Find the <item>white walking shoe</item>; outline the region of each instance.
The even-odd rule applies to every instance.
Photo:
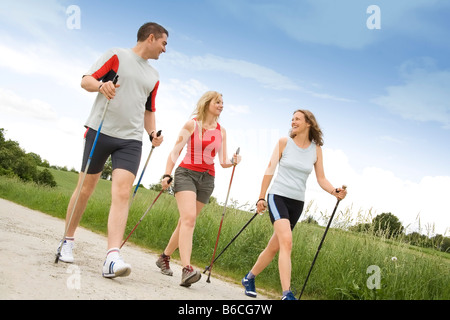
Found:
[[[119,249],[112,249],[108,251],[107,257],[104,263],[103,267],[103,271],[102,273],[103,277],[108,278],[123,277],[128,276],[131,272],[131,265],[125,263],[119,253]]]
[[[72,263],[74,262],[73,251],[74,245],[74,241],[66,240],[65,239],[62,245],[60,253],[59,260],[68,263]]]

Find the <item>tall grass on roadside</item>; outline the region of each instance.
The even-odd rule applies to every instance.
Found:
[[[310,299],[381,299],[416,300],[450,299],[450,254],[411,246],[398,240],[392,240],[378,235],[355,233],[332,227],[328,233],[307,285],[304,297]],[[51,171],[59,185],[55,188],[42,187],[32,183],[24,183],[15,179],[0,177],[0,196],[23,205],[61,218],[65,217],[68,202],[79,176],[73,172]],[[215,262],[212,276],[220,274],[230,278],[237,283],[251,268],[273,233],[273,228],[267,215],[257,216],[220,258]],[[133,242],[157,252],[162,252],[177,224],[179,215],[174,197],[163,193],[128,241]],[[325,228],[318,225],[300,222],[293,231],[292,274],[291,286],[300,291]],[[223,207],[214,203],[206,206],[197,220],[193,240],[192,263],[202,270],[210,263],[216,239]],[[89,203],[81,223],[85,227],[105,234],[110,203],[110,181],[101,180]],[[217,252],[221,251],[251,217],[254,213],[231,208],[227,208],[225,215]],[[126,235],[132,229],[155,198],[158,192],[140,188],[129,214]],[[280,294],[280,282],[278,270],[278,255],[274,260],[256,279],[257,289],[265,289]],[[317,214],[310,204],[305,210],[304,217]],[[339,212],[342,219],[349,215],[346,208]],[[346,222],[336,219],[337,225],[342,226]],[[57,235],[62,234],[63,230],[54,230]],[[126,245],[122,250],[126,257]],[[179,258],[177,250],[173,258]]]

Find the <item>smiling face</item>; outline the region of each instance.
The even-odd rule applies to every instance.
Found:
[[[296,135],[305,131],[309,129],[310,128],[310,124],[306,121],[305,116],[302,112],[298,111],[294,113],[294,114],[291,121],[291,129],[292,134]]]
[[[202,95],[197,104],[197,107],[193,114],[195,115],[198,121],[204,121],[207,117],[212,116],[217,119],[220,115],[223,109],[223,98],[221,93],[214,91],[208,91]]]
[[[291,123],[290,137],[293,138],[300,134],[307,134],[310,141],[313,141],[316,145],[321,146],[323,145],[323,134],[316,119],[314,115],[311,111],[299,109],[294,112]]]
[[[223,109],[223,99],[222,95],[219,94],[216,98],[212,99],[209,105],[208,110],[210,113],[216,117],[219,117]]]
[[[147,40],[148,47],[149,59],[155,59],[155,60],[159,59],[160,54],[164,52],[166,52],[167,38],[167,34],[163,33],[158,39],[154,34],[150,34],[150,35]]]

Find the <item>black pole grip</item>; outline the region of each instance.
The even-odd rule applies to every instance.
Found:
[[[113,80],[113,84],[116,85],[118,81],[119,75],[116,74],[116,75]]]
[[[164,175],[163,175],[162,179],[164,179],[168,177],[169,178],[167,182],[169,184],[173,181],[173,177],[170,175],[166,174]]]
[[[161,134],[162,130],[159,130],[156,135],[157,135],[158,138]],[[151,143],[153,139],[153,138],[150,134],[149,136]]]

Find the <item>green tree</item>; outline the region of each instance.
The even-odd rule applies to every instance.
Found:
[[[162,186],[160,181],[159,183],[151,184],[149,185],[149,189],[154,191],[158,192],[162,191]],[[173,181],[165,192],[169,194],[174,195],[173,185]],[[142,186],[141,184],[140,187]]]
[[[37,178],[37,167],[35,163],[33,158],[25,154],[24,154],[17,156],[13,165],[13,167],[14,173],[19,176],[20,179],[24,181],[35,181]]]
[[[450,238],[446,237],[444,237],[440,247],[440,250],[444,252],[450,253]]]
[[[369,232],[371,229],[372,224],[370,223],[362,223],[349,227],[349,230],[355,232]]]
[[[51,173],[46,167],[45,169],[38,173],[37,178],[37,183],[39,184],[46,185],[51,187],[55,187],[57,185],[52,174]]]
[[[20,147],[18,142],[10,140],[6,140],[4,134],[4,129],[0,127],[0,175],[17,176],[23,181],[33,181],[37,183],[53,186],[57,186],[50,171],[38,172],[37,166],[43,164],[43,162],[40,156],[34,153],[27,153]]]
[[[109,156],[104,166],[101,174],[101,178],[107,180],[111,177],[112,177],[112,161],[110,156]]]
[[[154,191],[159,192],[162,190],[162,186],[161,183],[154,183],[156,184],[151,184],[149,185],[149,189]],[[143,185],[138,186],[140,187]]]
[[[404,229],[400,221],[396,216],[391,213],[383,213],[376,216],[372,222],[374,232],[379,235],[383,235],[389,238],[395,237],[403,233]]]
[[[218,199],[213,196],[210,196],[208,203],[209,204],[218,204],[217,200]]]
[[[14,167],[16,160],[24,154],[23,150],[19,146],[17,142],[9,140],[6,141],[3,134],[4,129],[0,129],[0,167],[6,170],[10,170],[14,172]]]
[[[304,223],[315,225],[318,225],[318,223],[314,218],[312,215],[308,215],[306,219],[301,222]]]
[[[36,154],[37,153],[30,152],[30,153],[26,154],[34,160],[36,165],[38,166],[42,166],[43,162],[43,161],[40,155]]]

